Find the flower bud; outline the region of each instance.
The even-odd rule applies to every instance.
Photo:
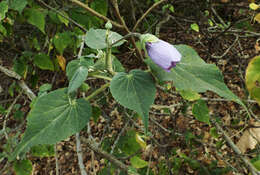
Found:
[[[170,72],[170,70],[173,66],[174,68],[178,62],[180,62],[182,56],[178,50],[172,45],[162,40],[158,39],[158,41],[154,42],[145,42],[145,47],[149,56],[158,66],[162,67],[165,71]]]

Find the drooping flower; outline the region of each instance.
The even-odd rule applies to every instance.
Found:
[[[178,50],[172,45],[162,40],[158,39],[157,41],[153,42],[145,42],[145,47],[149,56],[158,66],[162,67],[165,71],[170,72],[171,68],[175,67],[178,62],[180,62],[182,56]]]

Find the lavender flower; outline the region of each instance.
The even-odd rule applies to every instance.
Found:
[[[181,55],[177,49],[172,45],[162,40],[159,39],[155,42],[145,42],[145,47],[149,56],[158,66],[162,67],[165,71],[170,72],[170,70],[173,66],[174,68],[178,62],[180,62],[182,56]]]

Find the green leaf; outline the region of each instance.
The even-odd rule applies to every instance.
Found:
[[[154,63],[153,63],[151,59],[146,59],[145,61],[150,67],[154,75],[161,81],[173,81],[175,87],[179,90],[191,90],[197,92],[204,92],[208,90],[212,91],[216,93],[220,96],[225,98],[236,102],[241,105],[246,109],[245,105],[241,101],[238,97],[231,92],[223,81],[223,77],[220,71],[215,64],[208,64],[203,61],[199,56],[194,49],[186,45],[175,45],[176,49],[182,54],[182,59],[180,63],[178,63],[176,67],[171,69],[171,72],[167,72],[165,71]]]
[[[55,48],[56,48],[61,55],[63,54],[64,49],[70,45],[72,41],[73,41],[71,35],[73,34],[70,32],[65,32],[63,33],[58,33],[55,35],[53,40]]]
[[[197,31],[195,32],[199,32],[199,27],[197,23],[192,23],[194,24],[190,24],[192,25],[190,26],[192,30]]]
[[[260,160],[256,160],[258,161],[253,162],[253,166],[254,165],[256,169],[260,171]]]
[[[66,68],[66,74],[69,80],[68,94],[74,91],[81,86],[81,85],[87,78],[88,73],[88,69],[89,63],[84,59],[80,59],[76,60],[70,61]]]
[[[125,70],[125,69],[119,60],[113,55],[111,55],[112,61],[112,66],[114,71],[117,72],[124,72]],[[99,70],[103,70],[102,71],[106,69],[105,60],[105,58],[106,60],[105,55],[103,56],[96,61],[94,65],[95,69]]]
[[[87,46],[93,49],[103,49],[107,47],[106,40],[106,30],[102,29],[94,29],[92,28],[87,32],[85,42]],[[111,32],[110,30],[109,40],[111,44],[112,43],[124,37],[121,36],[121,35],[115,32]],[[112,46],[115,47],[122,45],[125,42],[123,41],[122,41],[114,45]]]
[[[55,155],[54,146],[55,145],[35,145],[37,146],[33,146],[30,151],[31,155],[38,157],[50,157]]]
[[[21,15],[21,13],[26,6],[27,4],[27,0],[9,0],[10,8],[11,9],[15,10],[19,12]]]
[[[91,8],[103,15],[106,16],[107,14],[108,9],[108,5],[107,0],[99,0],[97,1],[93,1],[90,6],[91,6]]]
[[[2,33],[4,37],[5,36],[7,35],[7,31],[5,27],[1,24],[0,25],[0,33]]]
[[[205,123],[210,125],[210,120],[209,120],[210,118],[208,108],[206,103],[204,103],[206,102],[202,100],[198,100],[195,104],[193,104],[192,108],[192,112],[193,114],[197,120]]]
[[[34,64],[40,68],[44,70],[52,70],[52,71],[54,70],[54,66],[52,61],[51,60],[49,56],[43,53],[41,53],[37,54],[34,58]]]
[[[135,156],[131,158],[130,157],[130,161],[133,167],[139,169],[139,168],[143,168],[147,166],[148,166],[148,162],[143,160],[136,156]]]
[[[34,105],[27,118],[27,127],[23,137],[21,141],[15,149],[11,157],[11,161],[15,158],[20,154],[28,151],[30,147],[41,144],[54,144],[69,137],[74,134],[78,132],[85,127],[90,117],[92,112],[90,104],[86,100],[82,99],[76,99],[74,100],[70,99],[67,93],[67,89],[58,89],[40,97],[36,101]]]
[[[17,161],[14,162],[14,168],[13,166],[16,175],[31,175],[32,173],[32,162],[30,160],[26,159],[25,160],[21,160]]]
[[[189,101],[194,101],[200,99],[200,94],[199,94],[196,92],[192,90],[180,90],[179,92],[181,96],[185,99]]]
[[[259,106],[260,104],[260,56],[256,56],[250,61],[246,70],[246,85],[251,97],[257,101]]]
[[[6,16],[7,11],[8,13],[8,3],[6,1],[2,1],[1,3],[0,1],[0,21],[2,21]]]
[[[44,10],[42,9],[38,9],[30,8],[25,11],[25,16],[27,16],[27,22],[37,27],[41,32],[45,34],[45,18],[46,14]]]
[[[141,115],[145,129],[147,132],[148,124],[149,109],[151,104],[153,104],[155,97],[156,90],[154,81],[153,81],[152,77],[149,73],[139,70],[133,70],[128,73],[129,74],[121,72],[116,74],[112,79],[110,87],[112,95],[115,99],[118,102],[123,106],[130,109],[135,111],[140,115]]]
[[[127,155],[128,156],[134,154],[140,150],[141,148],[140,144],[137,142],[135,136],[136,136],[136,132],[132,129],[130,130],[128,130],[125,135],[121,136],[118,142],[117,147],[117,148],[123,152],[123,154]]]
[[[69,22],[69,20],[58,14],[58,16],[57,14],[58,18],[60,21],[61,22],[67,26],[68,26]],[[64,16],[69,18],[69,16],[66,12],[62,11],[61,12]]]

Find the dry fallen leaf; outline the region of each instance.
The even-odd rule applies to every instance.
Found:
[[[56,55],[58,62],[62,70],[65,71],[66,67],[66,59],[61,55]]]
[[[259,40],[258,38],[255,44],[255,52],[258,53],[259,53],[260,49],[259,42],[260,38]]]
[[[254,17],[254,21],[258,21],[256,22],[260,23],[260,13],[259,13]]]
[[[247,149],[254,149],[258,142],[260,142],[260,122],[252,122],[251,125],[254,126],[246,130],[245,131],[237,143],[238,144],[236,144],[242,153],[245,153]]]

